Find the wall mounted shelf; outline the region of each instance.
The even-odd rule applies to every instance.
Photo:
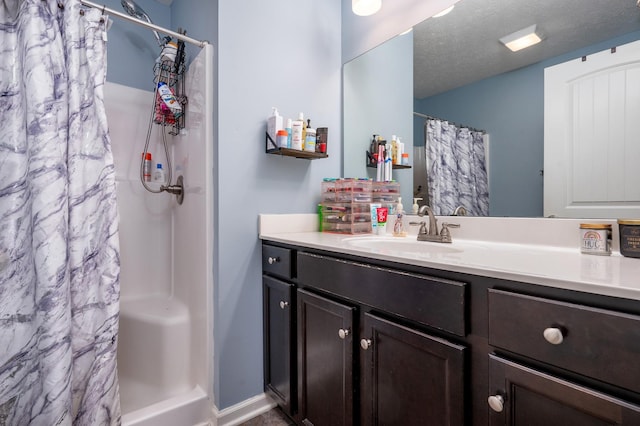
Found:
[[[377,163],[372,163],[370,157],[371,154],[368,152],[366,152],[366,163],[367,167],[372,168],[377,168]],[[391,169],[411,169],[412,167],[413,166],[407,165],[393,164]]]
[[[306,159],[311,160],[315,159],[328,158],[328,154],[324,153],[313,152],[287,148],[278,147],[271,137],[266,132],[265,147],[265,152],[269,154],[273,154],[278,155]]]

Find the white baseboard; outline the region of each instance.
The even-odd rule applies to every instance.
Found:
[[[258,416],[268,411],[276,406],[275,402],[264,393],[219,411],[214,406],[212,416],[212,426],[235,426]]]

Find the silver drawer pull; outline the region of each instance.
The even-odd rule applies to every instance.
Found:
[[[366,350],[370,347],[372,343],[370,339],[361,339],[360,344],[362,348],[362,349]]]
[[[342,329],[342,328],[338,330],[338,334],[341,339],[345,339],[350,334],[350,330],[348,329]]]
[[[280,301],[279,305],[281,309],[285,309],[289,304],[288,302],[284,301]]]
[[[268,259],[268,263],[271,264],[272,264],[276,263],[280,261],[280,258],[278,257],[269,257]]]
[[[504,407],[504,398],[500,395],[492,395],[488,397],[488,403],[491,409],[499,413],[503,411]]]
[[[558,345],[562,343],[564,338],[563,332],[560,328],[554,327],[549,327],[544,330],[543,335],[546,341],[554,345]]]

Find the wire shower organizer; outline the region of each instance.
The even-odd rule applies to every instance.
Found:
[[[176,57],[176,61],[163,60],[154,64],[154,80],[156,88],[156,93],[154,121],[157,124],[161,124],[170,125],[169,135],[178,135],[185,125],[186,106],[188,101],[185,91],[184,79],[186,66],[183,61],[178,61]],[[182,113],[177,119],[170,110],[162,107],[162,100],[157,90],[157,84],[163,82],[172,89],[177,100],[182,108]]]
[[[147,191],[154,193],[166,192],[176,196],[178,204],[182,204],[184,199],[184,187],[183,176],[178,176],[176,183],[172,184],[173,169],[171,163],[170,149],[167,139],[167,133],[174,136],[179,135],[181,130],[185,127],[185,122],[187,99],[185,92],[185,75],[186,67],[184,59],[184,45],[183,41],[178,41],[175,57],[171,59],[171,55],[165,55],[165,49],[169,46],[170,38],[165,41],[159,60],[154,65],[154,81],[155,85],[154,96],[145,145],[140,165],[140,179],[143,186]],[[152,187],[145,182],[144,165],[148,150],[152,129],[154,123],[162,126],[161,132],[167,163],[167,175],[163,184],[157,189]],[[165,83],[170,89],[173,95],[181,107],[180,114],[177,114],[166,105],[161,97],[158,87],[161,83]]]

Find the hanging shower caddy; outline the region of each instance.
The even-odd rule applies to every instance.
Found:
[[[184,88],[184,82],[186,67],[184,61],[184,44],[179,41],[175,61],[165,60],[154,63],[154,81],[156,89],[156,101],[154,119],[155,124],[161,124],[170,125],[169,135],[178,135],[185,125],[186,106],[188,101]],[[172,112],[168,109],[163,110],[161,107],[162,101],[158,92],[158,83],[165,83],[168,87],[172,89],[174,95],[180,105],[183,113],[176,118]]]
[[[185,122],[187,99],[185,92],[185,70],[186,72],[184,45],[183,41],[173,42],[168,36],[165,41],[159,58],[154,65],[154,98],[143,156],[147,155],[151,131],[153,124],[157,124],[163,126],[161,131],[167,162],[167,175],[166,182],[157,189],[151,188],[144,180],[144,158],[141,163],[140,172],[141,182],[146,190],[153,193],[165,192],[176,195],[178,204],[182,204],[184,197],[183,175],[178,177],[175,184],[171,184],[172,180],[172,170],[170,152],[166,137],[167,133],[174,136],[179,135],[181,130],[185,127]],[[180,114],[176,114],[176,109],[169,108],[162,99],[159,87],[164,83],[180,106]]]

